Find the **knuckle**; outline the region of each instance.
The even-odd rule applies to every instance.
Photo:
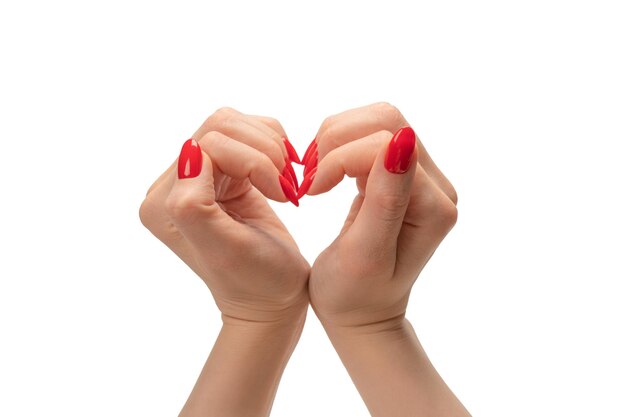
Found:
[[[146,197],[141,204],[139,210],[139,217],[141,222],[147,229],[151,230],[154,226],[154,222],[157,217],[156,214],[158,209],[152,198]]]
[[[451,185],[450,185],[448,191],[447,189],[447,194],[448,196],[455,206],[458,204],[458,194],[455,188]]]
[[[229,140],[228,137],[215,130],[213,130],[204,134],[203,136],[198,142],[200,145],[205,144],[205,145],[212,144],[223,145]]]
[[[250,175],[254,172],[258,170],[264,170],[271,169],[271,167],[275,167],[274,163],[270,157],[267,154],[259,152],[255,152],[253,156],[245,159],[244,163],[245,171]]]
[[[449,200],[443,203],[442,203],[439,209],[439,216],[443,225],[447,226],[447,228],[452,228],[456,223],[458,219],[458,210],[456,206],[452,201]]]
[[[332,115],[334,116],[329,116],[324,119],[320,127],[317,138],[318,138],[318,143],[321,143],[323,141],[327,141],[329,137],[332,137],[336,120],[336,116]]]
[[[214,113],[210,118],[213,122],[215,124],[222,126],[226,124],[235,117],[238,113],[237,111],[229,107],[222,107],[217,110]]]
[[[435,225],[446,231],[450,230],[456,223],[458,218],[458,210],[455,204],[446,196],[440,196],[440,197],[432,200],[427,208],[430,219]]]
[[[277,144],[281,143],[282,145],[282,141],[285,136],[281,133],[279,133],[281,130],[273,128],[274,127],[269,126],[270,130],[268,133],[274,144],[277,145],[278,149],[282,152],[280,145]]]
[[[332,124],[327,127],[327,128],[322,135],[325,142],[329,142],[334,145],[337,135],[338,127],[336,124]]]
[[[285,165],[285,157],[281,148],[275,141],[266,141],[254,147],[254,156],[251,162],[253,163],[252,167],[257,166],[264,166],[269,163],[279,169],[280,167]]]
[[[380,102],[373,105],[378,118],[386,126],[398,126],[403,123],[404,119],[399,109],[395,106],[387,102]]]
[[[265,148],[262,152],[268,156],[272,160],[273,164],[277,167],[284,165],[285,159],[283,155],[281,147],[275,142],[270,142]]]
[[[270,170],[276,168],[276,167],[274,163],[269,155],[263,153],[259,153],[257,159],[257,161],[256,166],[261,169],[266,169]]]
[[[231,116],[237,114],[239,113],[234,109],[230,107],[226,106],[225,106],[217,109],[215,112],[216,115],[229,116]]]
[[[139,216],[142,224],[154,235],[163,242],[170,242],[180,237],[179,236],[178,231],[171,221],[167,217],[162,203],[158,202],[151,198],[146,198],[142,203],[139,210]]]
[[[200,212],[201,202],[190,193],[188,193],[183,196],[176,196],[178,197],[168,196],[165,201],[165,211],[173,223],[180,224],[189,224],[194,222],[197,218]]]
[[[318,151],[320,154],[322,149],[327,153],[336,148],[337,148],[337,139],[338,135],[337,131],[338,129],[337,125],[333,123],[329,123],[325,128],[321,129],[317,137],[318,147]]]
[[[278,120],[274,118],[270,117],[265,117],[266,124],[271,128],[278,133],[278,132],[282,132],[282,126]]]
[[[382,146],[386,147],[393,136],[392,132],[385,130],[381,130],[367,137],[371,145],[377,147],[377,151]]]
[[[320,131],[324,131],[328,129],[329,127],[333,125],[334,120],[334,116],[327,116],[322,122],[320,127]]]
[[[438,186],[452,202],[453,204],[458,205],[458,195],[456,190],[450,181],[439,171],[440,178],[438,176],[437,183]]]

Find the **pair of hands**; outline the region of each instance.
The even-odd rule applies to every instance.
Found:
[[[309,152],[309,165],[318,165],[307,194],[314,195],[329,191],[346,175],[357,178],[358,192],[337,239],[320,254],[311,268],[301,254],[296,243],[266,200],[287,201],[278,178],[290,161],[285,131],[276,119],[246,115],[229,108],[220,109],[208,118],[193,136],[202,150],[202,166],[197,178],[177,179],[177,161],[152,185],[140,210],[140,217],[145,226],[171,249],[203,279],[210,289],[225,320],[260,321],[287,321],[296,309],[304,309],[309,300],[324,326],[361,326],[383,322],[403,317],[411,287],[422,268],[456,221],[456,194],[450,183],[431,159],[418,138],[407,171],[400,175],[385,170],[384,159],[393,133],[409,124],[395,107],[383,102],[328,117],[322,124],[315,138],[317,151]]]
[[[306,153],[305,179],[299,190],[290,164],[299,160],[279,122],[271,118],[243,114],[231,108],[220,109],[208,118],[185,145],[179,158],[152,185],[140,209],[141,222],[200,276],[210,289],[221,312],[225,326],[279,328],[289,329],[291,336],[285,338],[289,355],[300,334],[309,301],[334,343],[350,333],[381,333],[402,327],[411,287],[424,266],[456,221],[456,194],[454,188],[435,164],[398,109],[386,103],[378,103],[327,117]],[[268,204],[267,199],[297,204],[297,197],[327,192],[341,181],[345,175],[356,178],[358,191],[343,227],[335,241],[319,255],[311,267],[303,257],[289,232]]]

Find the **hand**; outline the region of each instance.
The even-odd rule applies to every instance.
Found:
[[[341,232],[334,242],[318,256],[312,268],[309,286],[311,303],[320,319],[325,325],[345,327],[397,325],[404,317],[411,288],[420,272],[442,240],[455,223],[457,215],[455,190],[433,161],[400,112],[390,104],[381,103],[344,112],[326,119],[317,134],[316,141],[305,157],[307,163],[305,171],[313,171],[314,179],[307,193],[313,195],[328,191],[340,182],[345,175],[356,178],[358,191]]]
[[[319,194],[328,191],[341,181],[344,176],[356,177],[358,192],[341,232],[331,245],[320,254],[312,267],[309,284],[310,302],[373,417],[438,416],[453,417],[469,417],[468,413],[431,364],[405,314],[411,288],[420,272],[442,240],[455,223],[457,215],[455,190],[434,163],[400,112],[389,104],[377,104],[341,113],[326,120],[304,158],[306,175],[299,193]]]
[[[265,321],[269,322],[292,318],[307,307],[306,285],[310,266],[300,253],[294,240],[267,202],[266,197],[278,201],[288,201],[281,186],[290,175],[289,145],[284,130],[278,122],[268,118],[244,115],[232,109],[224,108],[211,115],[192,137],[196,142],[187,142],[179,159],[162,174],[149,190],[140,210],[140,216],[144,225],[203,279],[210,289],[225,319],[255,322]],[[292,186],[287,182],[287,192],[296,195]],[[281,183],[278,175],[285,174]],[[179,174],[190,178],[179,179]]]
[[[265,416],[269,414],[282,372],[300,336],[308,307],[307,284],[309,265],[300,253],[294,240],[270,207],[266,198],[284,202],[289,199],[297,205],[295,176],[290,161],[299,161],[280,124],[273,119],[244,115],[232,109],[222,109],[211,116],[183,146],[180,157],[151,187],[140,209],[140,217],[144,225],[200,276],[210,289],[224,321],[221,332],[190,396],[179,417]]]

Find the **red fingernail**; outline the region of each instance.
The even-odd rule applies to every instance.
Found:
[[[304,168],[304,169],[303,173],[305,177],[313,168],[317,167],[318,161],[318,154],[317,147],[310,155],[308,159]]]
[[[283,176],[287,179],[288,179],[291,185],[295,188],[295,184],[294,183],[293,178],[290,173],[287,167],[288,166],[285,166],[282,171],[281,174]]]
[[[297,194],[297,198],[298,200],[304,196],[310,187],[312,183],[316,173],[318,167],[314,167],[304,178],[302,184],[299,189]]]
[[[416,137],[415,133],[411,127],[402,127],[394,135],[389,144],[387,150],[385,157],[384,166],[389,172],[399,174],[405,173],[410,168],[411,160],[416,144]]]
[[[178,178],[181,179],[197,177],[200,174],[202,166],[202,153],[199,144],[193,139],[189,139],[183,144],[178,161]]]
[[[302,164],[305,166],[312,152],[317,149],[317,138],[314,138],[314,139],[309,145],[302,159]]]
[[[302,162],[301,161],[295,149],[286,136],[283,139],[289,158],[292,162],[300,164]]]
[[[286,164],[283,170],[282,175],[286,177],[291,183],[296,191],[297,191],[299,187],[295,171],[294,170],[289,159],[285,159]]]
[[[299,206],[298,199],[297,201],[296,193],[290,181],[282,175],[279,175],[279,181],[284,194],[287,199],[292,202],[295,206]]]

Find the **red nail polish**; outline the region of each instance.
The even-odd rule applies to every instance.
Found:
[[[295,206],[300,206],[296,197],[296,193],[290,181],[282,175],[279,175],[279,181],[284,194],[287,199],[292,202]]]
[[[318,154],[317,147],[310,155],[308,159],[304,168],[303,174],[306,176],[313,168],[317,167],[318,161]]]
[[[312,183],[316,173],[318,167],[314,167],[304,178],[300,187],[297,194],[297,198],[298,200],[304,196],[310,187]]]
[[[286,164],[283,170],[282,175],[286,177],[291,183],[296,191],[297,191],[299,187],[295,171],[294,170],[289,159],[285,159]]]
[[[309,145],[302,159],[302,164],[305,166],[312,152],[317,149],[317,138],[315,138]]]
[[[289,158],[292,162],[300,164],[302,162],[301,161],[295,149],[286,136],[283,139],[286,149]]]
[[[385,157],[384,166],[389,172],[399,174],[405,173],[410,168],[411,160],[416,144],[416,137],[415,133],[411,127],[402,127],[394,135],[389,144],[387,150]]]
[[[183,144],[178,161],[178,178],[181,179],[197,177],[200,174],[202,166],[202,153],[199,144],[193,139],[189,139]]]
[[[287,167],[288,166],[285,166],[282,171],[281,174],[283,176],[288,180],[291,185],[295,188],[293,178],[290,173]]]

